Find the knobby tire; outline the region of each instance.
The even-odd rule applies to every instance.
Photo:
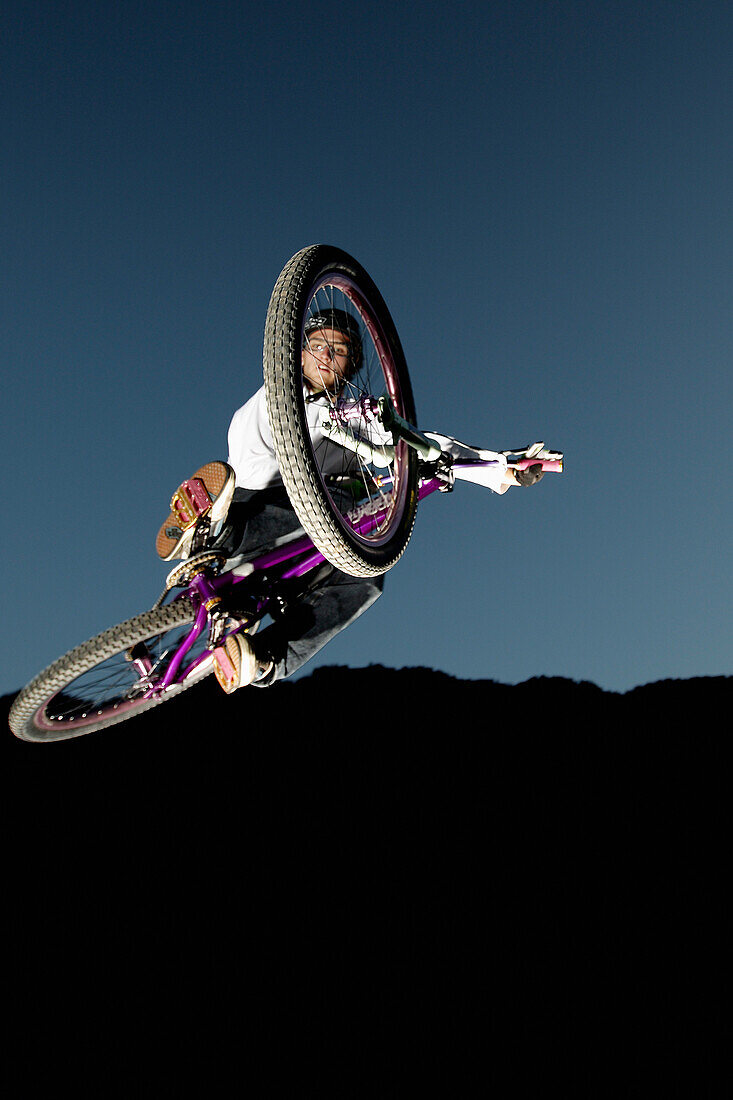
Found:
[[[201,680],[213,670],[210,660],[198,668],[182,683],[173,685],[164,695],[143,699],[121,700],[115,705],[112,699],[101,707],[102,713],[56,722],[48,718],[48,709],[53,700],[82,676],[112,658],[119,656],[140,643],[162,636],[168,631],[193,626],[194,606],[186,596],[170,604],[146,612],[108,629],[71,650],[55,661],[35,677],[14,700],[9,715],[9,723],[14,735],[26,741],[53,741],[70,739],[112,726],[162,704]],[[94,705],[93,699],[88,703],[91,710]]]

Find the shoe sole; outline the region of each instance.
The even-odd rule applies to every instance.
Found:
[[[223,645],[214,650],[213,669],[217,681],[226,694],[230,694],[242,687],[251,684],[255,678],[257,670],[257,664],[253,653],[243,637],[239,635],[230,635],[225,640]],[[247,657],[248,669],[244,684],[242,680],[243,657]],[[243,647],[247,649],[243,654]]]
[[[233,469],[225,462],[215,461],[206,464],[197,470],[192,477],[181,483],[171,499],[169,515],[160,528],[155,541],[156,551],[163,561],[188,557],[197,525],[202,519],[208,516],[212,524],[219,522],[226,516],[234,492],[235,476]]]
[[[230,637],[225,640],[225,644],[214,651],[213,668],[216,679],[220,686],[227,695],[235,691],[239,686],[241,667],[241,657],[234,638]]]

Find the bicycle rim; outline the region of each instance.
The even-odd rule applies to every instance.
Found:
[[[417,458],[402,440],[395,444],[377,421],[378,398],[388,398],[399,414],[414,423],[414,403],[405,359],[391,316],[375,285],[360,265],[345,253],[327,246],[313,246],[294,256],[281,275],[271,301],[265,339],[265,377],[271,423],[282,476],[296,512],[317,546],[334,565],[357,576],[373,576],[392,567],[404,551],[411,533],[417,504]],[[336,394],[326,387],[319,393],[310,391],[303,376],[302,350],[309,320],[317,316],[333,316],[343,313],[358,332],[361,354]],[[360,451],[333,440],[331,430],[367,446]]]
[[[161,693],[153,691],[167,670],[169,662],[191,630],[194,618],[192,607],[187,600],[146,613],[106,631],[66,654],[38,676],[16,699],[10,713],[11,730],[21,739],[40,741],[62,740],[84,735],[129,719],[170,699],[206,676],[213,668],[206,650],[206,631],[198,638],[187,654],[174,684]]]

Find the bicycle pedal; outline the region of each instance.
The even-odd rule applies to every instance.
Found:
[[[169,561],[176,557],[185,559],[191,552],[198,527],[207,519],[210,529],[226,517],[235,487],[235,473],[228,464],[221,461],[213,461],[202,466],[188,479],[181,484],[171,498],[169,515],[160,528],[156,538],[156,551],[162,560]]]

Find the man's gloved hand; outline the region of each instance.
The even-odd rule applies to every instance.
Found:
[[[544,470],[541,463],[536,463],[524,469],[515,469],[514,474],[517,484],[524,487],[528,487],[533,485],[540,481],[544,475]]]

